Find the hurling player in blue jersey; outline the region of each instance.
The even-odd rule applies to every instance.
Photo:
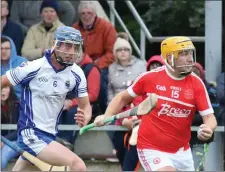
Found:
[[[91,108],[87,92],[87,84],[85,76],[81,68],[75,63],[82,55],[82,37],[79,31],[71,27],[66,26],[62,26],[57,29],[54,38],[54,45],[51,50],[46,50],[45,54],[42,58],[24,63],[18,67],[9,71],[5,75],[1,77],[1,81],[2,87],[20,84],[22,86],[20,115],[18,123],[18,138],[17,143],[21,148],[42,160],[43,161],[52,165],[67,166],[70,171],[85,171],[86,167],[83,161],[74,153],[62,145],[56,142],[55,138],[58,131],[58,122],[63,109],[65,99],[67,94],[71,92],[77,96],[78,104],[78,111],[74,118],[77,124],[81,127],[87,124],[91,117]],[[25,171],[31,163],[21,156],[17,161],[13,169],[15,171]]]

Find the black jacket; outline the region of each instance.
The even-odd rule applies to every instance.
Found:
[[[2,34],[11,38],[15,44],[17,50],[17,54],[20,55],[21,55],[21,50],[23,45],[24,39],[24,33],[20,25],[14,22],[9,19],[7,19],[7,22],[3,29]]]

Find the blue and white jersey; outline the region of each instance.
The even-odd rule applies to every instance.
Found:
[[[7,71],[6,75],[12,85],[22,84],[21,105],[20,116],[18,123],[19,134],[22,129],[27,128],[37,128],[46,132],[50,133],[54,135],[58,132],[57,128],[60,116],[62,112],[64,101],[68,92],[73,91],[77,97],[83,97],[88,96],[87,91],[87,84],[85,76],[81,68],[76,64],[69,66],[62,70],[56,70],[51,64],[50,55],[45,55],[47,56],[36,60],[24,63],[18,67],[12,70]]]

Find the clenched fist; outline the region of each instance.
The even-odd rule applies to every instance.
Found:
[[[206,125],[204,124],[200,125],[200,126],[197,132],[198,132],[197,136],[199,140],[203,141],[207,141],[208,140],[212,137],[213,133],[212,129]]]

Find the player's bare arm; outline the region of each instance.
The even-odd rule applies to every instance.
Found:
[[[128,91],[126,90],[125,90],[121,92],[116,95],[109,104],[104,115],[97,116],[94,122],[96,126],[100,126],[104,125],[104,119],[120,112],[123,107],[128,104],[133,100],[133,97],[129,95]]]
[[[214,114],[210,114],[202,117],[203,119],[203,123],[209,127],[210,129],[214,131],[215,130],[217,126],[217,122],[215,117]]]
[[[128,104],[133,100],[133,99],[132,95],[131,97],[127,90],[125,90],[121,92],[116,95],[109,104],[104,115],[105,117],[109,117],[120,112],[123,107]]]
[[[214,130],[215,130],[217,126],[217,122],[215,117],[214,114],[208,114],[210,115],[206,115],[202,117],[203,119],[203,124],[199,127],[198,134],[198,138],[201,140],[205,141],[211,138]]]
[[[2,75],[4,76],[1,76],[1,88],[3,88],[7,86],[12,86],[12,85],[6,75]]]
[[[77,98],[78,100],[78,106],[77,113],[74,118],[80,127],[84,126],[84,125],[88,124],[89,120],[90,121],[92,114],[92,110],[91,105],[90,105],[88,96],[84,97]]]

